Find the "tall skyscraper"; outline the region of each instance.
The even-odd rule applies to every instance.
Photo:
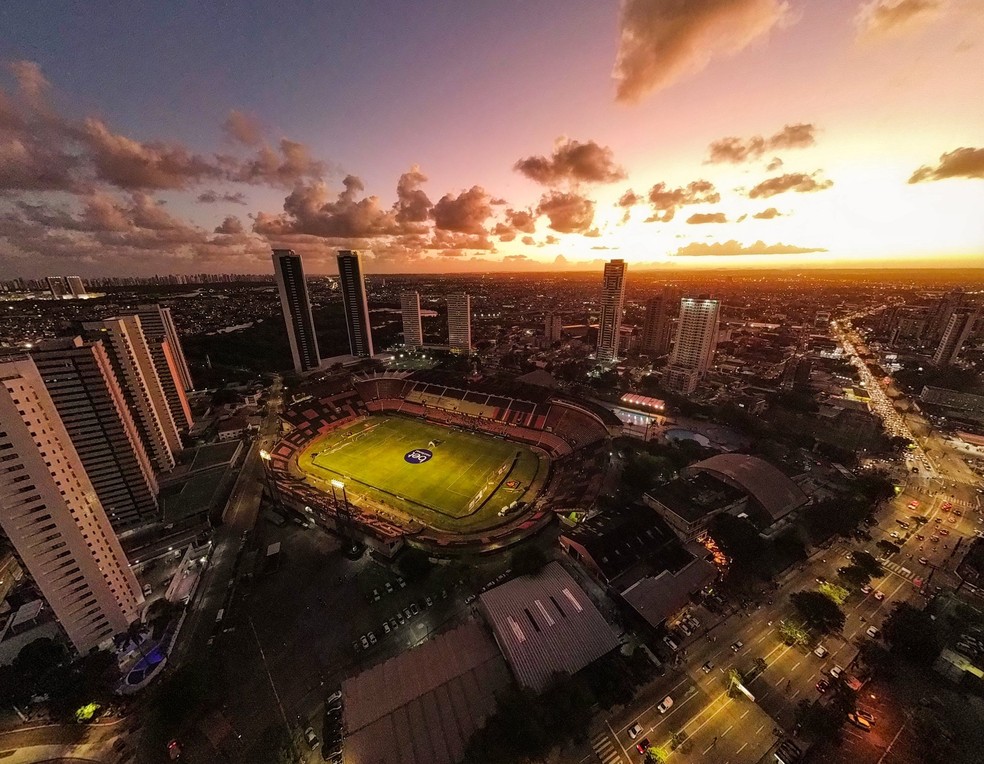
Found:
[[[158,472],[167,472],[175,466],[174,452],[181,448],[181,440],[147,342],[146,342],[138,316],[123,316],[83,324],[87,339],[102,341],[145,449]]]
[[[562,328],[563,324],[561,314],[549,313],[545,315],[544,324],[544,336],[546,341],[551,344],[560,341],[562,333]]]
[[[614,259],[605,264],[604,268],[596,359],[601,363],[612,363],[618,358],[624,302],[626,264],[622,259]]]
[[[301,259],[292,249],[277,249],[272,252],[275,275],[295,370],[300,373],[319,368],[321,361],[311,307]]]
[[[374,353],[371,332],[371,328],[360,252],[351,250],[338,250],[337,259],[343,304],[350,345],[350,353],[354,356],[371,357]]]
[[[87,295],[83,280],[78,276],[66,276],[64,280],[67,286],[69,292],[72,297],[77,298]]]
[[[682,298],[676,337],[665,374],[667,386],[672,389],[685,394],[693,392],[698,382],[712,365],[716,345],[719,322],[719,302],[705,297]]]
[[[0,526],[77,651],[85,653],[126,629],[138,616],[143,599],[137,581],[34,362],[27,356],[0,361]]]
[[[470,295],[463,293],[453,293],[446,296],[448,328],[448,339],[449,349],[453,352],[470,353],[472,348],[471,343],[471,302]]]
[[[420,304],[420,295],[416,290],[401,293],[401,308],[404,344],[408,347],[421,347],[423,343],[423,334]]]
[[[50,276],[46,278],[46,282],[51,295],[56,299],[62,299],[70,294],[68,285],[64,277],[60,276]]]
[[[967,339],[973,334],[979,314],[979,309],[972,312],[959,312],[951,314],[939,344],[934,354],[932,361],[934,366],[946,366],[953,365],[957,360]]]
[[[145,450],[108,356],[101,342],[86,342],[78,338],[45,341],[30,352],[40,376],[114,530],[119,534],[160,518],[157,500],[158,486],[151,461]]]
[[[668,353],[670,345],[672,320],[671,316],[673,305],[677,298],[676,290],[665,287],[660,294],[651,298],[647,302],[642,335],[641,352],[651,358],[659,357]]]
[[[186,387],[182,374],[190,381],[190,374],[169,309],[156,305],[139,305],[136,314],[140,320],[141,328],[148,346],[175,424],[181,431],[190,428],[193,423],[192,413],[185,392]]]
[[[960,287],[943,295],[932,308],[929,312],[926,329],[927,338],[931,342],[937,342],[941,341],[948,327],[951,318],[960,307],[964,305],[967,295]]]

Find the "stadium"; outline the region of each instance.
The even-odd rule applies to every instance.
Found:
[[[528,384],[468,380],[438,372],[373,373],[312,383],[282,416],[282,437],[265,457],[270,495],[277,504],[302,514],[315,515],[320,522],[391,557],[405,542],[437,552],[508,546],[544,525],[555,512],[577,512],[599,493],[608,441],[620,431],[621,423],[611,412],[597,405]]]

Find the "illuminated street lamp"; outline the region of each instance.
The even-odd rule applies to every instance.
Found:
[[[349,509],[345,484],[341,481],[333,478],[330,482],[332,489],[332,493],[336,511],[339,511],[338,499],[337,498],[336,489],[342,490],[343,504],[344,510],[340,514],[349,515]]]

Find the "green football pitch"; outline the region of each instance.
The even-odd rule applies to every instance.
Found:
[[[448,529],[465,530],[494,522],[502,508],[525,496],[541,471],[539,457],[529,448],[497,438],[444,427],[419,420],[388,416],[373,416],[315,441],[299,456],[298,465],[303,472],[322,481],[343,480],[350,495],[366,497],[404,510],[429,525]]]

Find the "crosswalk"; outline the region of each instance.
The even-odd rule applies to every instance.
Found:
[[[616,747],[607,733],[601,732],[592,737],[590,742],[599,760],[605,764],[623,764],[624,760],[622,754]]]
[[[884,568],[892,572],[898,576],[907,580],[911,580],[916,575],[915,572],[897,563],[890,561],[882,562]]]

